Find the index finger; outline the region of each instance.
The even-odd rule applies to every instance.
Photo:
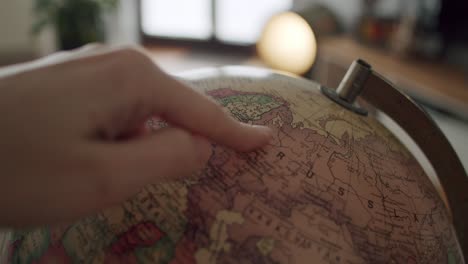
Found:
[[[158,77],[158,85],[160,88],[154,95],[157,102],[157,108],[158,114],[162,115],[167,121],[208,138],[216,142],[233,148],[240,151],[247,151],[267,144],[272,138],[272,132],[268,127],[260,126],[255,126],[239,122],[223,110],[216,102],[204,95],[192,89],[181,82],[162,72]]]

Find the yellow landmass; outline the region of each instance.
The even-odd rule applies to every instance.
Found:
[[[230,245],[227,241],[228,238],[227,227],[232,224],[241,224],[245,221],[240,213],[226,210],[222,210],[217,213],[215,221],[210,229],[210,237],[211,243],[208,248],[202,248],[198,250],[195,254],[195,258],[198,263],[216,263],[217,255],[222,252],[229,252],[230,248]]]
[[[275,244],[275,240],[271,238],[262,238],[256,243],[257,248],[262,255],[266,256],[270,254],[274,248]]]

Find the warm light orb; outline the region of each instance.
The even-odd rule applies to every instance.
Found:
[[[257,51],[261,59],[272,68],[300,75],[306,73],[314,63],[316,55],[317,45],[315,36],[310,26],[302,17],[295,13],[291,12],[286,12],[275,16],[267,23],[260,39],[257,44]]]

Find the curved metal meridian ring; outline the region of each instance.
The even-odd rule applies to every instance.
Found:
[[[433,120],[420,106],[377,73],[371,70],[371,73],[365,83],[360,96],[361,97],[394,120],[399,126],[405,130],[408,134],[417,144],[429,160],[437,175],[445,192],[449,205],[453,222],[465,261],[468,260],[468,177],[463,166],[451,145],[441,130]]]

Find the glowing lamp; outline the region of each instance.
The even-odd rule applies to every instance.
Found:
[[[304,18],[296,13],[290,12],[285,12],[272,17],[266,25],[262,34],[257,44],[257,50],[258,54],[263,61],[272,68],[300,75],[305,74],[312,66],[316,58],[317,46],[316,39],[311,27]]]

